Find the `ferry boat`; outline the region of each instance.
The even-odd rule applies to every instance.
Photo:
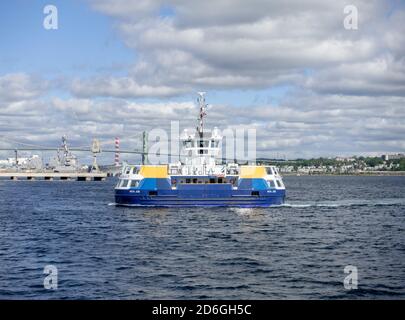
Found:
[[[282,178],[275,166],[247,165],[240,165],[236,163],[222,163],[220,144],[222,137],[216,127],[210,132],[204,132],[204,120],[206,106],[204,93],[199,93],[199,123],[195,133],[189,133],[186,129],[180,136],[185,157],[183,162],[171,163],[164,165],[124,165],[118,182],[115,188],[115,201],[117,205],[178,207],[187,206],[216,206],[239,207],[266,207],[274,205],[280,205],[284,203],[286,191]]]

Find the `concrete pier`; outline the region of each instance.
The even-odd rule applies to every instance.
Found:
[[[63,172],[65,173],[55,172],[0,172],[0,179],[4,178],[12,180],[18,180],[19,178],[23,179],[32,180],[44,180],[51,181],[56,179],[61,180],[67,180],[88,181],[104,181],[108,175],[106,173],[98,172],[99,173],[89,172],[73,172],[69,173]]]

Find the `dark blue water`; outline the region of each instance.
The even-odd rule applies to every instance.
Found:
[[[314,177],[302,176],[284,178],[288,189],[287,206],[264,209],[187,208],[183,209],[155,208],[123,208],[112,205],[114,179],[106,182],[33,181],[0,181],[0,299],[46,299],[50,298],[89,299],[179,299],[203,298],[232,299],[294,299],[345,299],[384,298],[405,299],[405,177]],[[58,290],[46,290],[43,286],[43,268],[50,263],[58,268]],[[347,264],[358,267],[358,289],[348,290],[343,287],[344,268]]]

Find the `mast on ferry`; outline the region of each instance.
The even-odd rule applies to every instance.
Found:
[[[204,120],[204,116],[206,116],[206,109],[207,105],[205,102],[205,96],[206,92],[198,92],[199,97],[197,98],[199,105],[200,108],[198,122],[199,120],[199,125],[197,128],[200,138],[203,138],[203,132]]]
[[[206,114],[205,110],[206,110],[205,96],[206,92],[198,92],[199,98],[198,96],[199,108],[200,106],[199,116],[198,121],[199,119],[199,125],[197,128],[200,140],[199,141],[199,154],[203,154],[203,150],[204,144],[203,140],[204,136],[203,132],[204,128],[204,117]]]

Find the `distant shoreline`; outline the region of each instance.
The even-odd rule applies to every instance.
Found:
[[[347,173],[341,173],[343,174],[337,173],[300,173],[296,172],[292,173],[281,173],[282,176],[405,176],[405,171],[376,171],[374,172],[367,172]]]

